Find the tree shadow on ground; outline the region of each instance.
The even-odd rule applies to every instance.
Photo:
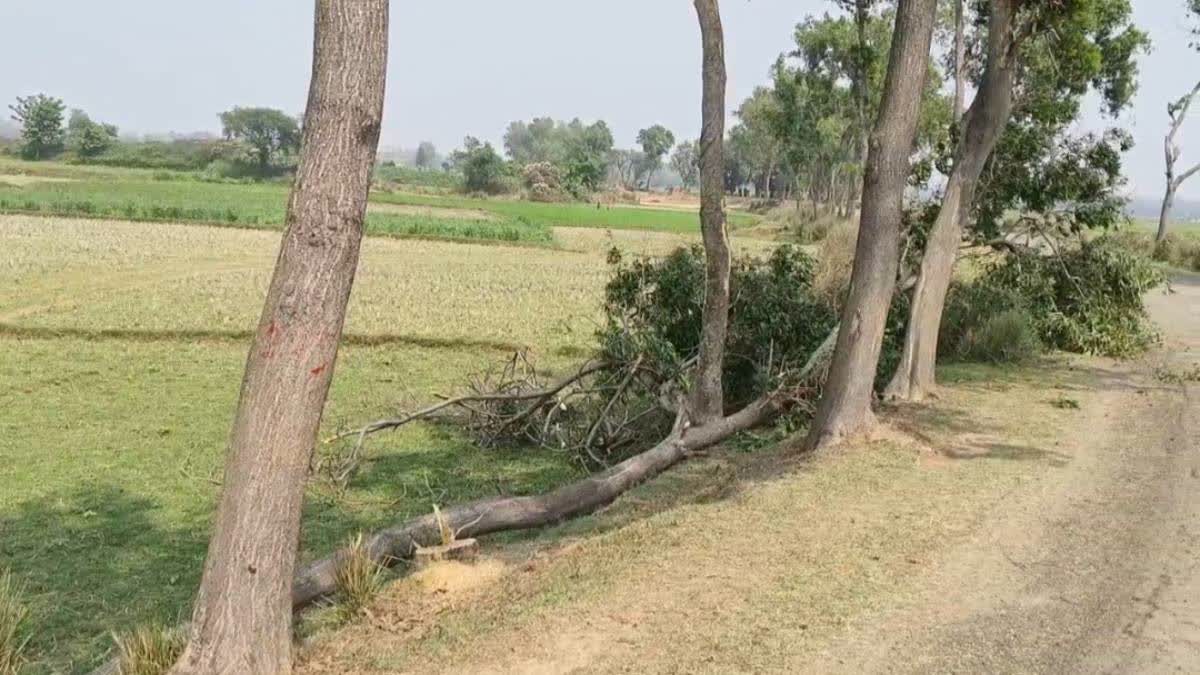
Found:
[[[0,516],[0,567],[9,568],[20,582],[26,585],[32,612],[33,638],[30,645],[35,664],[31,672],[79,672],[96,665],[112,644],[110,635],[150,621],[174,622],[186,607],[196,587],[207,542],[207,526],[199,520],[165,526],[159,503],[120,487],[97,483],[27,501]]]

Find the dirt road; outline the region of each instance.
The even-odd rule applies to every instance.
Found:
[[[811,672],[1030,673],[1200,673],[1200,384],[1178,381],[1200,364],[1200,277],[1178,279],[1172,295],[1154,294],[1149,309],[1165,334],[1163,352],[1142,363],[1117,366],[1101,378],[1104,404],[1093,408],[1075,440],[1081,447],[1067,474],[1035,493],[1018,495],[995,511],[970,542],[958,548],[923,584],[923,591],[907,607],[878,617],[877,623],[833,644],[811,668]]]

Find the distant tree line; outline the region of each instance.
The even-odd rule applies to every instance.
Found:
[[[22,158],[35,161],[57,159],[88,164],[182,171],[204,171],[218,178],[262,178],[286,174],[294,170],[300,139],[300,120],[277,109],[258,107],[237,107],[221,113],[222,138],[179,138],[162,141],[138,141],[122,140],[115,125],[94,120],[82,109],[69,109],[61,99],[42,94],[19,98],[9,106],[12,119],[20,128],[20,137],[13,151]]]

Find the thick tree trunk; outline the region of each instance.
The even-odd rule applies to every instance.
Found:
[[[695,381],[690,402],[691,423],[698,424],[721,418],[724,413],[722,377],[730,298],[730,275],[731,259],[723,200],[725,102],[726,76],[723,29],[717,0],[695,0],[703,47],[702,77],[703,81],[702,126],[700,141],[701,204],[700,215],[706,262],[706,277],[701,336]]]
[[[875,421],[871,408],[874,383],[887,315],[896,283],[903,198],[910,169],[909,159],[914,146],[938,0],[899,0],[894,35],[879,116],[871,136],[871,146],[865,176],[860,228],[848,299],[845,306],[830,373],[805,445],[813,449],[838,442],[847,436],[864,431]]]
[[[1018,55],[1014,37],[1017,10],[1021,0],[992,0],[989,27],[987,62],[980,88],[965,117],[965,128],[956,152],[956,161],[948,181],[942,205],[928,239],[914,293],[901,361],[885,393],[888,398],[917,401],[923,399],[934,387],[938,337],[945,301],[962,236],[963,222],[969,214],[979,178],[1005,127],[1011,114]]]
[[[172,672],[192,674],[275,674],[291,672],[292,585],[298,541],[302,498],[316,434],[332,376],[347,303],[357,265],[369,184],[382,118],[387,48],[388,0],[317,0],[315,15],[314,62],[298,170],[288,207],[285,233],[259,326],[250,351],[228,448],[222,493],[199,592],[196,599],[187,648]]]
[[[965,0],[954,0],[955,4],[954,64],[954,81],[953,118],[956,123],[961,123],[965,110],[966,69],[965,65],[966,53],[965,30]]]

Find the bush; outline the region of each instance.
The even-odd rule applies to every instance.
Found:
[[[731,303],[724,378],[726,403],[734,409],[768,391],[780,378],[799,370],[837,322],[833,311],[813,290],[814,260],[795,246],[781,246],[766,259],[744,258],[734,261],[731,277]],[[615,250],[610,259],[617,266],[606,290],[606,324],[600,335],[605,357],[626,362],[636,353],[655,362],[648,365],[661,373],[676,373],[698,353],[704,292],[705,264],[703,250],[699,246],[678,249],[664,258],[624,262]]]
[[[530,201],[541,202],[564,202],[569,200],[570,196],[564,188],[562,173],[555,165],[549,162],[537,162],[528,164],[523,169],[523,179],[527,197]]]
[[[1171,232],[1163,240],[1155,243],[1152,254],[1154,260],[1165,263],[1173,267],[1194,271],[1200,271],[1200,237]]]
[[[1123,357],[1143,351],[1156,340],[1156,335],[1147,318],[1143,302],[1144,294],[1165,281],[1162,272],[1147,258],[1129,250],[1119,240],[1102,237],[1056,256],[1029,252],[1009,254],[974,281],[954,288],[949,299],[939,347],[942,352],[967,357],[975,338],[997,315],[1015,310],[1028,314],[1039,340],[1047,346],[1071,352]]]

